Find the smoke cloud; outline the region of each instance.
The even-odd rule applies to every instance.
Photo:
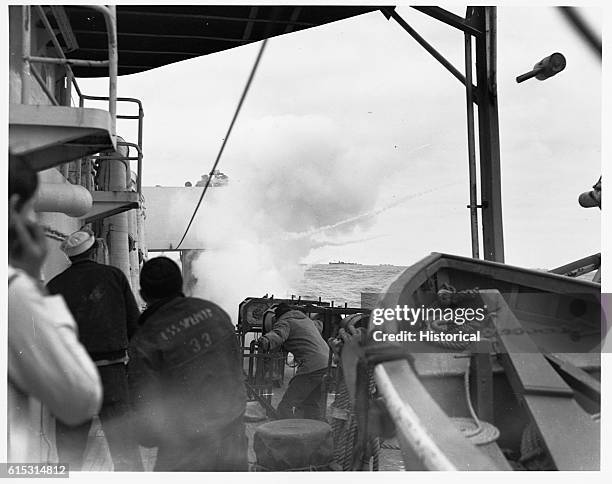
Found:
[[[384,184],[386,172],[392,174],[394,168],[406,161],[406,153],[389,157],[374,150],[358,151],[343,143],[342,133],[329,118],[312,115],[301,116],[288,115],[262,118],[255,124],[243,125],[228,142],[228,150],[222,159],[219,168],[231,178],[227,186],[210,188],[200,209],[196,224],[192,227],[205,242],[206,249],[192,266],[198,280],[193,295],[216,301],[235,319],[239,303],[246,297],[273,294],[277,297],[286,297],[293,292],[303,276],[304,267],[299,264],[314,248],[347,243],[338,240],[352,237],[358,229],[366,229],[374,223],[376,214],[390,207],[374,210],[380,187]]]

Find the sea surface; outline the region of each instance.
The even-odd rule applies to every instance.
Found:
[[[361,292],[383,292],[392,281],[407,268],[389,265],[364,265],[334,264],[317,264],[307,266],[303,279],[297,288],[295,296],[311,299],[321,299],[325,301],[334,301],[334,305],[342,305],[346,304],[350,307],[361,307]]]

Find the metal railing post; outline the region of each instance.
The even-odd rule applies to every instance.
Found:
[[[486,34],[476,39],[476,69],[477,81],[479,146],[480,168],[480,198],[482,206],[481,219],[483,246],[483,259],[504,263],[503,217],[502,212],[500,143],[496,69],[497,57],[496,34],[496,7],[474,7],[478,26]]]
[[[71,106],[72,93],[72,89],[74,80],[74,76],[71,70],[67,73],[66,78],[66,83],[64,92],[65,100],[64,104],[67,106]]]
[[[116,26],[116,6],[90,5],[91,8],[103,14],[106,25],[108,37],[109,65],[109,112],[111,116],[111,135],[113,140],[113,144],[116,144],[116,113],[117,91],[118,63],[118,50]]]
[[[143,134],[144,112],[142,103],[139,99],[124,97],[117,97],[116,102],[130,102],[138,105],[138,115],[123,115],[117,114],[116,119],[125,119],[138,120],[138,138],[137,143],[129,143],[125,142],[120,144],[125,146],[129,146],[133,147],[137,150],[138,156],[134,157],[124,158],[125,159],[138,161],[137,174],[137,191],[140,195],[142,192],[142,184],[141,180],[142,174],[142,161],[144,156],[142,148],[143,138]],[[110,99],[104,96],[93,96],[80,94],[80,102],[84,104],[84,100],[103,101]],[[97,159],[119,159],[115,157],[104,157],[98,156]]]
[[[82,177],[82,159],[78,158],[80,159],[75,160],[76,176],[76,183],[77,185],[81,185]]]
[[[30,62],[29,58],[31,51],[31,9],[30,5],[22,5],[22,55],[21,78],[21,104],[29,104],[30,85],[31,81],[30,76]]]
[[[475,137],[474,114],[472,83],[472,47],[471,36],[466,33],[465,38],[466,92],[467,124],[468,150],[469,186],[469,199],[472,257],[479,258],[479,248],[477,198],[477,178],[475,152]]]
[[[53,105],[59,105],[59,103],[47,85],[45,81],[42,76],[34,66],[30,65],[29,69],[31,73],[38,83],[43,91],[46,95]]]
[[[108,6],[108,21],[107,28],[109,37],[108,41],[109,55],[109,110],[111,117],[111,132],[114,143],[116,141],[116,114],[117,92],[118,64],[118,50],[116,26],[116,7],[114,6]]]
[[[140,103],[139,104],[139,110],[138,133],[138,145],[141,149],[138,151],[138,155],[137,180],[137,191],[140,197],[142,191],[142,161],[143,155],[142,151],[143,129],[143,124],[144,112]]]

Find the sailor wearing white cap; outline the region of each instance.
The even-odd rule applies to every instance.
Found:
[[[88,229],[82,229],[73,233],[64,240],[60,246],[60,249],[69,257],[73,257],[81,254],[93,247],[95,240],[94,234]]]
[[[61,250],[70,258],[71,266],[48,283],[47,287],[50,294],[62,294],[78,325],[80,340],[98,367],[104,392],[104,399],[99,416],[112,458],[115,471],[134,471],[143,469],[137,443],[132,431],[127,377],[128,363],[127,347],[129,338],[134,334],[140,314],[127,278],[119,268],[95,262],[96,238],[90,229],[84,228],[69,235],[61,245]],[[80,470],[91,425],[89,421],[79,427],[70,427],[57,422],[56,437],[59,461],[69,463],[72,469]]]

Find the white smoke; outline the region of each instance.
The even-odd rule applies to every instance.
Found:
[[[359,152],[344,144],[342,134],[329,118],[313,115],[299,116],[287,115],[260,119],[256,124],[245,125],[233,135],[219,168],[230,177],[229,186],[209,188],[191,231],[199,231],[199,237],[204,240],[206,249],[193,265],[194,274],[199,279],[193,295],[216,301],[235,319],[239,302],[250,296],[259,297],[267,293],[283,298],[291,294],[303,276],[304,267],[298,264],[315,248],[327,245],[342,245],[349,242],[337,241],[337,237],[348,238],[359,228],[364,229],[372,224],[378,211],[374,210],[380,186],[385,182],[385,173],[393,173],[393,168],[407,161],[405,157],[385,157],[372,149],[369,153]]]

